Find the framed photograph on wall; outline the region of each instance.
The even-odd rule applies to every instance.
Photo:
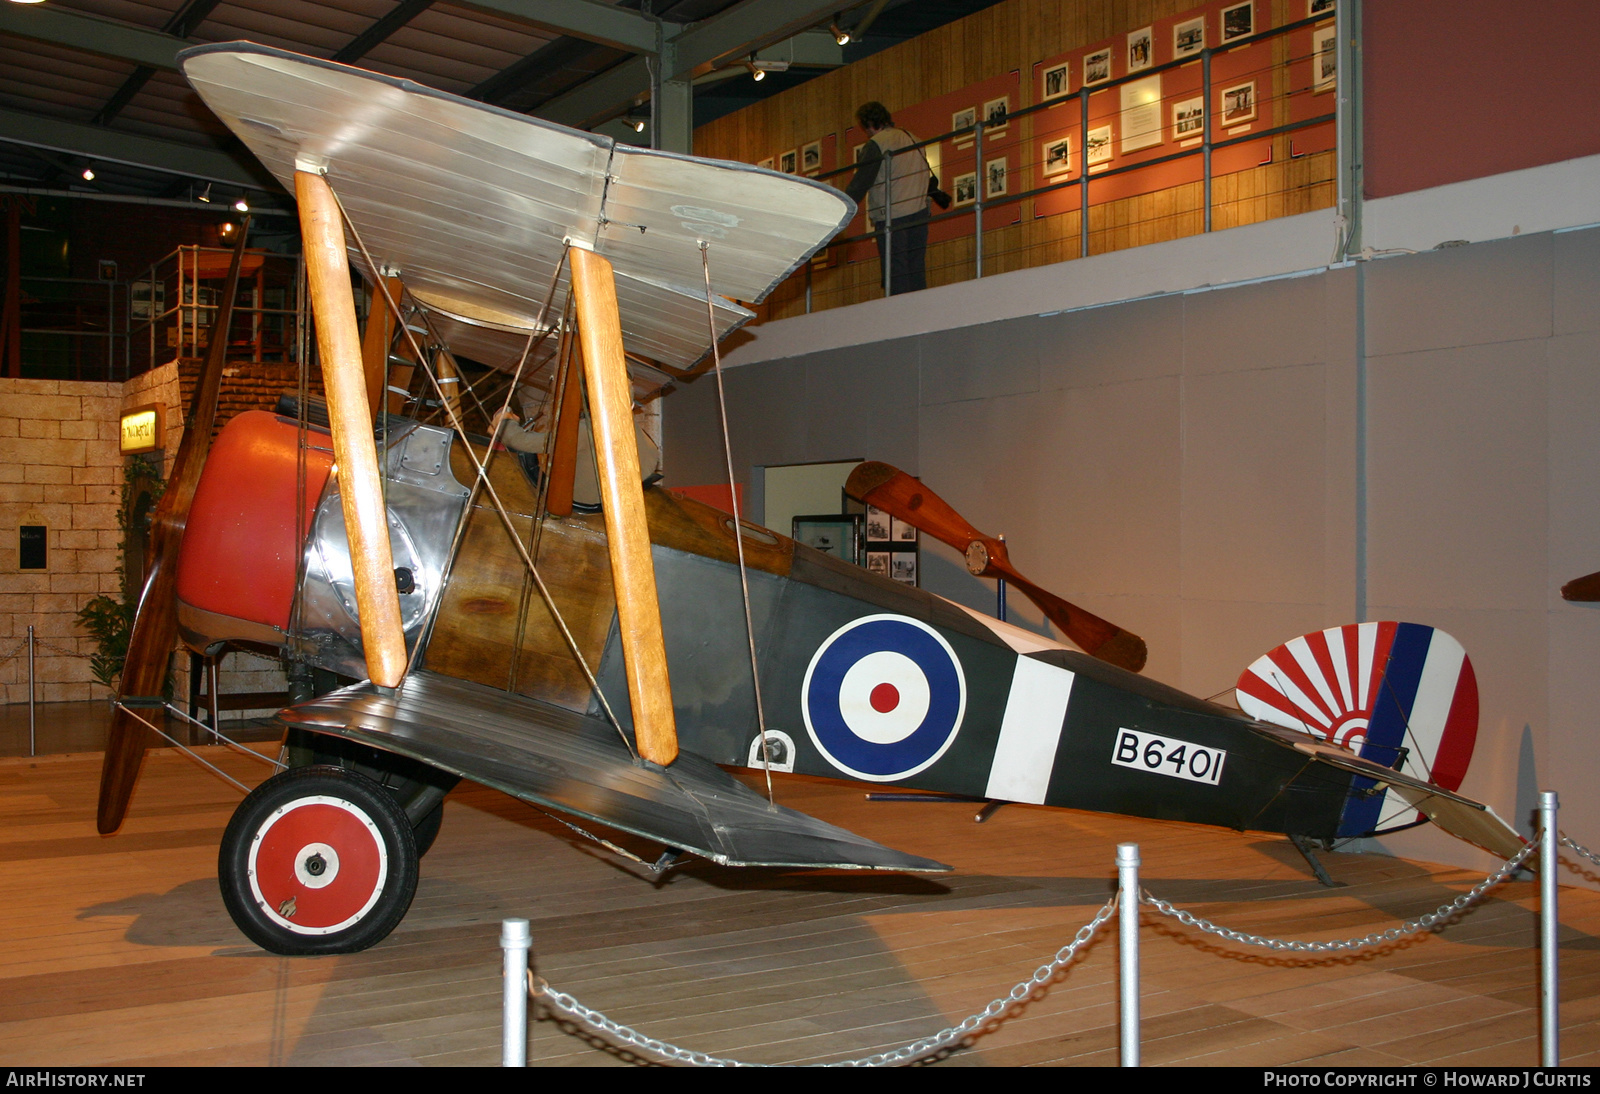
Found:
[[[792,538],[797,542],[848,563],[859,566],[863,561],[862,518],[861,514],[821,514],[794,517],[792,521]]]
[[[868,541],[877,542],[887,542],[891,537],[892,518],[887,512],[874,506],[867,505],[865,515],[865,536]]]
[[[1092,165],[1108,163],[1112,160],[1112,127],[1108,125],[1089,130],[1086,138],[1084,156],[1086,164]]]
[[[1133,72],[1149,68],[1153,62],[1153,31],[1150,26],[1127,34],[1126,44],[1127,72]]]
[[[1008,175],[1008,166],[1006,157],[1002,157],[986,161],[985,169],[986,185],[985,195],[986,199],[1003,196],[1007,193]]]
[[[954,142],[957,147],[967,147],[974,141],[974,134],[970,131],[977,121],[977,111],[975,107],[970,107],[953,112],[951,120],[951,131],[959,133]],[[968,130],[961,134],[962,130]]]
[[[1245,0],[1243,2],[1224,7],[1221,12],[1221,43],[1225,44],[1252,36],[1255,32],[1253,8],[1255,0]]]
[[[1106,48],[1086,54],[1083,60],[1083,84],[1090,85],[1105,82],[1111,78],[1111,48]]]
[[[772,170],[775,162],[774,157],[769,156],[757,162],[755,166],[763,169]]]
[[[779,170],[784,173],[793,174],[797,174],[798,150],[790,150],[781,154],[778,158],[779,166]]]
[[[1199,96],[1172,104],[1172,120],[1174,140],[1181,141],[1203,137],[1204,127],[1204,98]]]
[[[953,183],[953,203],[958,206],[975,203],[977,193],[977,175],[975,171],[954,177]]]
[[[1162,115],[1161,77],[1155,75],[1120,85],[1122,150],[1125,153],[1164,143],[1164,123]]]
[[[866,558],[866,569],[871,573],[886,577],[890,577],[890,562],[891,554],[887,551],[868,551]]]
[[[982,112],[986,128],[985,136],[986,140],[991,133],[997,133],[1006,127],[1009,114],[1009,96],[1003,96],[997,99],[991,100],[984,103]]]
[[[917,551],[896,551],[891,555],[890,564],[890,576],[893,580],[909,585],[916,586],[918,582]]]
[[[1067,96],[1070,92],[1070,80],[1069,63],[1064,62],[1044,69],[1041,76],[1041,101],[1047,101]]]
[[[1254,80],[1224,88],[1221,92],[1221,124],[1225,129],[1251,122],[1257,117],[1257,113]]]
[[[1203,16],[1181,22],[1174,26],[1174,58],[1200,54],[1205,45],[1205,18]]]
[[[1315,94],[1333,90],[1337,83],[1337,30],[1333,25],[1315,28],[1312,33],[1312,89]]]
[[[1070,173],[1071,147],[1070,135],[1042,142],[1040,158],[1043,164],[1043,173],[1046,178]]]
[[[1308,0],[1307,9],[1307,17],[1314,17],[1322,14],[1335,12],[1336,0]]]
[[[892,540],[896,543],[916,543],[919,533],[915,527],[897,518],[892,518]]]
[[[801,150],[801,169],[802,173],[809,175],[820,171],[822,146],[820,141],[814,141],[804,145]]]

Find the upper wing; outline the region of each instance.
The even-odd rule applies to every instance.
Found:
[[[398,270],[414,294],[456,320],[481,321],[486,357],[492,345],[506,345],[513,365],[537,317],[568,240],[601,253],[615,268],[625,347],[676,367],[690,367],[710,350],[700,241],[708,243],[717,339],[753,317],[732,299],[758,302],[847,223],[855,207],[842,193],[822,184],[749,166],[636,148],[371,72],[242,42],[195,47],[180,55],[184,74],[212,110],[290,190],[297,157],[321,165],[377,264]]]

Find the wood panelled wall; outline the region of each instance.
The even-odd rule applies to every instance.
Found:
[[[1020,69],[1020,108],[1033,105],[1039,93],[1033,67],[1040,60],[1099,43],[1201,6],[1199,0],[1005,0],[995,6],[839,69],[695,129],[697,155],[752,163],[833,132],[839,135],[840,163],[848,161],[849,149],[844,137],[861,102],[878,99],[893,111]],[[1332,151],[1291,158],[1290,137],[1279,136],[1268,165],[1216,177],[1213,190],[1213,227],[1217,230],[1331,206],[1335,199],[1335,160]],[[1203,183],[1195,182],[1091,206],[1089,253],[1096,254],[1197,234],[1203,230]],[[1035,218],[1031,200],[1023,200],[1019,224],[984,231],[984,275],[1069,260],[1080,256],[1080,215],[1075,211]],[[836,257],[828,266],[812,269],[812,308],[816,310],[881,297],[881,274],[877,261],[845,262]],[[930,245],[927,264],[929,286],[971,279],[974,272],[974,242],[969,236]],[[761,321],[805,312],[806,278],[803,270],[777,289],[758,310]],[[1275,27],[1305,17],[1305,0],[1257,0],[1257,27]],[[1032,117],[1018,119],[1023,147],[1032,147]],[[1286,61],[1288,42],[1280,39],[1276,49]],[[845,175],[831,180],[842,187]]]

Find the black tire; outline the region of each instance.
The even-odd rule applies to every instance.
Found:
[[[286,955],[355,953],[382,941],[400,923],[414,898],[418,877],[418,855],[411,825],[393,797],[375,782],[357,773],[336,767],[312,766],[286,770],[255,789],[236,810],[223,837],[218,860],[218,877],[224,904],[238,928],[262,949]]]
[[[441,800],[433,809],[412,826],[413,835],[419,859],[426,854],[433,844],[441,830],[445,803]]]

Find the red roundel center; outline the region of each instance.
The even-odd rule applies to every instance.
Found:
[[[898,689],[892,683],[884,682],[875,686],[870,693],[870,703],[873,709],[879,713],[888,713],[892,711],[899,705],[900,697]]]

